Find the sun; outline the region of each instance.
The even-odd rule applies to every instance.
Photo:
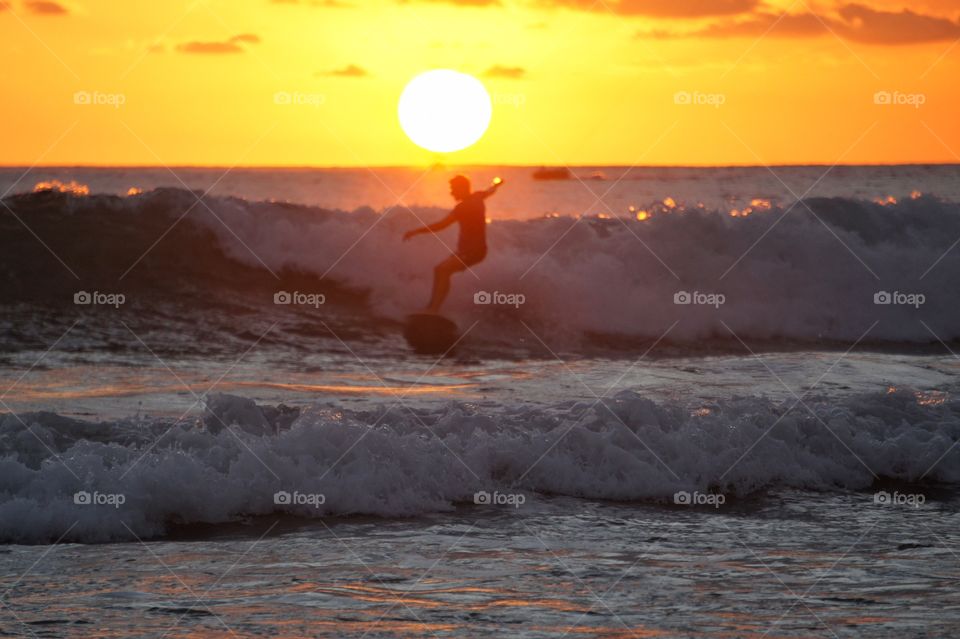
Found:
[[[430,151],[445,153],[459,151],[472,145],[480,139],[488,128],[492,114],[491,98],[483,84],[474,76],[447,69],[438,69],[422,73],[413,78],[406,86],[400,97],[398,111],[401,127],[410,139],[419,146]]]

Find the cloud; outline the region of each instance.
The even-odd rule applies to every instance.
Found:
[[[261,41],[260,37],[254,34],[247,33],[235,36],[229,41],[238,43],[242,42],[256,44],[260,43]]]
[[[946,18],[924,15],[905,9],[898,13],[879,11],[860,4],[850,4],[840,8],[839,13],[845,23],[841,28],[846,38],[861,42],[875,44],[911,44],[955,39],[960,37],[960,25]]]
[[[181,44],[177,46],[177,50],[183,53],[204,54],[226,54],[243,53],[245,50],[242,44],[256,44],[262,42],[258,35],[248,33],[235,36],[225,41],[193,41]]]
[[[677,31],[661,30],[637,34],[641,37],[668,38],[696,37],[701,38],[725,38],[748,37],[756,38],[766,34],[770,37],[816,37],[832,33],[847,40],[869,44],[896,45],[926,43],[960,38],[960,24],[945,18],[920,14],[909,10],[894,12],[877,10],[861,4],[847,4],[839,7],[835,15],[822,15],[809,12],[794,14],[778,14],[767,12],[754,13],[745,19],[730,19],[714,23],[692,31]]]
[[[324,72],[321,72],[315,75],[321,76],[336,77],[349,77],[354,78],[365,77],[370,74],[363,68],[353,64],[351,64],[345,67]]]
[[[485,77],[496,78],[518,79],[524,77],[526,74],[526,70],[521,67],[509,67],[498,65],[494,65],[487,70],[484,74]]]
[[[752,11],[758,7],[760,0],[605,0],[601,2],[594,0],[540,0],[541,6],[561,7],[602,12],[611,11],[619,15],[630,16],[644,16],[660,18],[693,18],[735,15]]]
[[[28,0],[24,5],[29,12],[38,15],[66,15],[70,12],[64,6],[56,2],[45,0]]]
[[[744,20],[718,22],[691,32],[676,32],[661,30],[646,34],[661,38],[686,37],[724,38],[743,37],[759,37],[764,34],[780,37],[810,37],[829,33],[828,28],[824,21],[816,15],[810,13],[787,15],[779,15],[768,13],[757,13]]]
[[[184,43],[178,46],[177,50],[184,53],[201,54],[216,54],[239,53],[245,52],[243,48],[236,44],[231,42],[201,42],[196,41]]]

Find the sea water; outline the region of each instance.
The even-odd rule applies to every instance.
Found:
[[[413,356],[400,336],[404,316],[426,299],[432,266],[456,243],[452,233],[401,243],[402,231],[445,214],[447,170],[352,170],[33,169],[11,189],[3,219],[2,398],[0,429],[0,556],[3,584],[0,630],[14,636],[388,636],[941,637],[960,629],[957,485],[960,479],[956,277],[960,272],[957,167],[835,167],[796,167],[765,169],[575,169],[572,181],[532,181],[532,168],[471,169],[476,183],[501,174],[507,183],[488,206],[488,260],[457,277],[445,311],[460,325],[463,341],[445,358]],[[3,170],[4,190],[26,170]]]

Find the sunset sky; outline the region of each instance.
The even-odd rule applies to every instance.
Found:
[[[413,0],[0,0],[0,49],[4,62],[0,163],[7,165],[243,165],[350,166],[419,165],[440,160],[452,164],[669,165],[960,162],[960,0],[834,2],[805,0]],[[494,99],[493,120],[485,137],[468,149],[441,157],[412,145],[397,123],[397,100],[406,83],[415,75],[431,68],[451,68],[480,77]]]

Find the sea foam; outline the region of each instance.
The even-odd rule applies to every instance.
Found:
[[[733,398],[693,409],[679,402],[655,401],[629,391],[599,402],[568,402],[551,406],[485,406],[455,402],[430,410],[387,404],[356,412],[321,403],[296,412],[282,407],[258,406],[248,399],[227,395],[212,396],[205,417],[195,423],[156,420],[90,423],[46,413],[3,415],[0,427],[0,537],[6,542],[45,543],[65,535],[68,541],[98,542],[164,535],[174,524],[223,523],[259,515],[335,516],[362,514],[392,517],[443,511],[474,502],[476,493],[524,494],[527,504],[538,494],[609,500],[671,503],[677,491],[723,494],[727,502],[769,489],[859,490],[868,488],[878,478],[960,484],[960,451],[952,447],[960,435],[960,403],[943,393],[920,393],[902,389],[831,400],[809,396],[799,406],[756,397]]]

